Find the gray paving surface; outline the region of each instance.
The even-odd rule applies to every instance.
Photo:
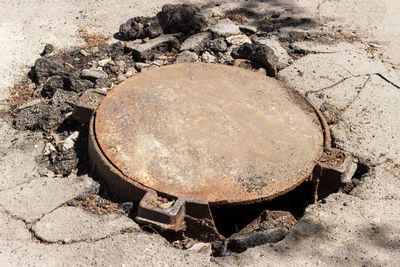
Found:
[[[292,232],[280,243],[250,249],[243,253],[222,258],[213,258],[206,254],[175,249],[160,236],[143,232],[126,218],[89,215],[81,209],[62,207],[69,201],[91,193],[98,188],[91,178],[65,178],[47,177],[40,172],[33,158],[44,147],[40,138],[28,133],[18,133],[12,129],[5,115],[0,122],[0,266],[179,266],[237,266],[312,266],[316,265],[379,266],[398,266],[400,262],[400,146],[398,141],[400,129],[400,100],[399,77],[400,51],[398,45],[400,27],[398,17],[400,3],[388,0],[324,1],[271,1],[271,9],[295,8],[301,16],[305,14],[318,19],[328,28],[333,26],[355,31],[362,39],[379,44],[375,57],[366,53],[362,44],[344,45],[335,48],[307,46],[314,53],[299,59],[279,73],[279,77],[301,92],[310,92],[309,97],[319,106],[327,108],[328,112],[336,111],[331,129],[337,146],[352,152],[371,167],[370,171],[349,194],[339,193],[330,196],[322,202],[311,206]],[[36,1],[0,1],[0,35],[4,38],[0,45],[0,102],[2,109],[6,108],[7,87],[20,79],[37,58],[45,43],[53,43],[60,49],[82,44],[77,34],[78,28],[83,27],[108,35],[115,33],[119,24],[136,15],[155,14],[166,1]],[[222,6],[213,8],[218,10],[235,5],[243,5],[242,1],[222,2]]]

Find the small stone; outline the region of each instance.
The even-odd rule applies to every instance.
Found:
[[[84,56],[85,57],[89,56],[89,53],[86,51],[82,49],[81,51],[80,49],[80,54]]]
[[[43,56],[51,54],[54,50],[54,46],[51,44],[46,44],[42,53],[40,54]]]
[[[44,150],[44,155],[47,156],[51,154],[52,152],[56,151],[56,148],[50,143],[46,143]]]
[[[211,33],[209,32],[202,32],[191,36],[185,40],[182,44],[180,48],[180,51],[188,50],[196,52],[202,51],[207,42],[211,39]]]
[[[278,71],[286,66],[290,64],[291,60],[287,53],[280,45],[277,41],[273,42],[268,41],[268,44],[266,41],[262,43],[260,42],[250,44],[246,43],[238,48],[233,49],[231,54],[233,58],[238,58],[251,60],[262,64],[266,68],[268,76],[275,77]]]
[[[133,67],[129,68],[125,73],[125,76],[128,78],[132,76],[133,74],[137,73],[137,70]]]
[[[193,4],[167,4],[162,7],[162,11],[160,12],[159,17],[164,27],[164,33],[174,33],[181,32],[186,34],[200,31],[206,24],[207,20],[201,10],[197,5]]]
[[[147,38],[154,38],[162,34],[163,32],[162,28],[157,17],[135,17],[130,19],[125,23],[120,25],[119,33],[123,39],[127,40],[131,40]]]
[[[242,45],[246,43],[252,43],[250,39],[245,35],[234,35],[226,38],[227,42],[232,45],[236,45],[238,46]]]
[[[209,53],[210,52],[204,52],[202,56],[202,61],[206,63],[215,63],[217,60],[217,58]]]
[[[218,56],[218,62],[222,64],[232,64],[234,60],[232,56],[231,57],[230,53],[226,53],[226,54],[219,53]]]
[[[213,252],[212,251],[211,244],[209,243],[197,243],[195,244],[189,248],[187,250],[199,253],[203,253],[209,255]]]
[[[120,83],[121,82],[127,79],[127,78],[124,74],[120,73],[119,73],[117,77],[117,79]]]
[[[264,38],[260,38],[259,40],[258,38],[258,42],[266,46],[273,51],[273,53],[276,59],[276,64],[277,70],[280,70],[288,66],[293,62],[292,58],[288,55],[287,51],[283,48],[277,40]]]
[[[219,38],[209,41],[208,46],[212,51],[216,53],[219,52],[224,52],[226,51],[228,47],[226,42],[224,38]]]
[[[253,34],[257,32],[257,27],[250,25],[239,25],[239,28],[243,33],[248,34]]]
[[[172,35],[162,35],[158,37],[150,40],[149,42],[141,44],[137,44],[128,42],[125,48],[128,52],[132,52],[133,58],[134,56],[135,61],[143,61],[147,59],[152,59],[155,53],[164,53],[172,49],[176,49],[179,47],[179,43],[176,37]]]
[[[138,62],[137,63],[136,61],[135,66],[139,71],[145,68],[149,68],[151,65],[146,63]]]
[[[60,75],[56,75],[51,77],[45,82],[43,89],[42,88],[41,93],[42,97],[47,98],[52,98],[56,91],[58,90],[62,90],[64,86],[64,77],[63,77]]]
[[[175,61],[175,63],[193,62],[196,62],[198,59],[198,55],[194,52],[189,51],[185,50],[179,54],[178,55]]]
[[[126,68],[126,62],[123,60],[117,60],[116,59],[115,64],[121,71],[121,72],[125,72]]]
[[[102,78],[100,78],[96,80],[95,88],[99,89],[104,88],[110,88],[114,85],[113,84],[109,79]]]
[[[102,70],[96,69],[83,69],[81,73],[82,78],[84,78],[90,80],[95,81],[100,78],[108,78],[108,77],[107,73]]]
[[[89,89],[82,94],[76,102],[74,108],[73,115],[72,115],[75,120],[81,122],[81,123],[85,123],[89,121],[94,111],[104,98],[105,97],[105,93],[97,89]]]
[[[111,61],[111,58],[106,58],[108,59],[105,59],[98,61],[98,65],[101,67],[103,67]]]
[[[164,61],[162,60],[158,60],[160,59],[156,60],[152,62],[151,63],[150,65],[159,67],[163,65],[164,65]]]
[[[241,32],[238,26],[233,22],[229,19],[222,19],[215,25],[210,28],[210,31],[216,36],[227,37],[233,35],[239,35]]]
[[[95,46],[97,47],[92,47],[91,50],[92,55],[93,54],[97,54],[99,51],[99,47]]]
[[[62,149],[65,151],[66,151],[74,147],[76,141],[79,135],[79,133],[80,132],[76,131],[73,133],[64,140],[62,145]]]
[[[22,105],[17,107],[17,108],[13,111],[17,113],[26,108],[28,108],[39,104],[43,101],[40,99],[35,99],[27,103],[23,104]]]

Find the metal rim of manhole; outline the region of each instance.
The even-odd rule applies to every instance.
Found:
[[[255,72],[232,66],[198,63],[182,63],[150,70],[130,78],[113,89],[104,99],[92,117],[89,138],[89,157],[93,171],[105,182],[113,195],[124,201],[132,201],[137,204],[137,221],[155,226],[164,231],[183,232],[188,236],[207,241],[220,238],[210,211],[210,206],[227,205],[243,205],[272,199],[290,191],[305,181],[310,179],[318,166],[320,173],[327,169],[336,171],[342,179],[349,170],[347,154],[341,162],[332,164],[326,154],[344,154],[330,147],[330,137],[327,125],[321,113],[301,94],[278,81]],[[172,200],[169,204],[156,202],[160,196]]]

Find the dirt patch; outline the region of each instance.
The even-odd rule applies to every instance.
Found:
[[[87,30],[85,29],[80,28],[79,30],[78,28],[78,33],[81,39],[82,38],[87,44],[87,45],[91,47],[96,46],[103,45],[107,44],[107,43],[110,38],[100,34],[89,34]]]

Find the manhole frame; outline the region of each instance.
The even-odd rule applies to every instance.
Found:
[[[282,85],[302,99],[306,104],[312,108],[318,118],[322,133],[322,145],[320,156],[325,152],[345,154],[345,163],[340,166],[334,166],[328,163],[320,162],[316,162],[315,167],[295,184],[267,197],[239,203],[215,202],[210,202],[187,199],[177,198],[164,192],[157,192],[151,188],[145,186],[125,175],[108,159],[98,143],[95,130],[96,112],[93,113],[89,126],[88,147],[88,155],[91,168],[91,174],[100,177],[103,182],[107,185],[109,191],[116,200],[133,202],[137,213],[136,220],[144,224],[149,224],[161,231],[173,232],[192,237],[202,241],[212,241],[223,237],[217,231],[209,206],[232,205],[243,205],[270,200],[287,193],[306,181],[314,180],[314,176],[318,176],[318,182],[324,171],[328,170],[338,174],[339,178],[346,173],[348,177],[349,167],[349,161],[352,161],[352,157],[347,153],[331,147],[331,138],[328,125],[320,110],[303,94],[289,87],[284,82]],[[149,200],[154,194],[176,200],[175,204],[168,209],[164,210],[151,205]],[[316,168],[319,173],[321,175],[316,174]]]

